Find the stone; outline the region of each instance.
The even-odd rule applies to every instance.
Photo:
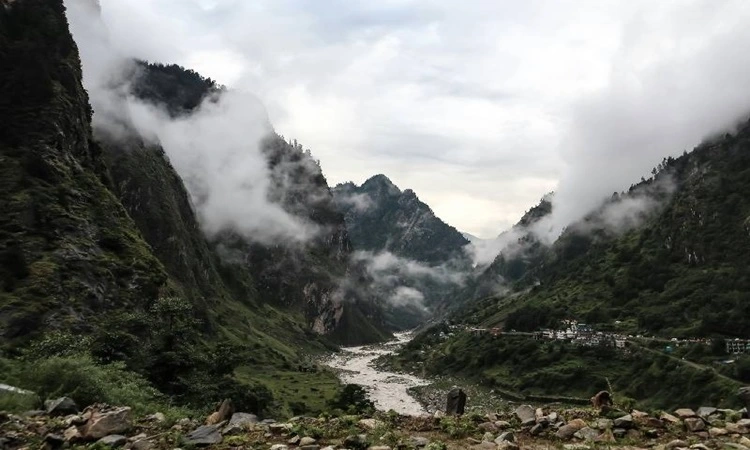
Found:
[[[697,432],[706,430],[706,425],[702,418],[695,417],[689,417],[684,420],[685,426],[688,431],[693,432]]]
[[[275,444],[270,447],[270,450],[288,450],[288,446],[287,445],[279,444]]]
[[[504,432],[499,435],[494,441],[495,443],[504,442],[515,442],[515,437],[513,433],[509,431],[508,432]]]
[[[50,450],[57,450],[63,447],[65,443],[65,437],[57,434],[49,433],[44,436],[44,445],[45,449]]]
[[[743,436],[739,441],[739,444],[744,445],[748,447],[750,447],[750,438],[746,437]]]
[[[350,435],[345,438],[343,444],[347,448],[357,449],[364,448],[367,444],[367,436],[363,434],[357,435]]]
[[[659,436],[659,431],[655,429],[649,429],[644,431],[644,435],[649,438],[658,438]]]
[[[726,423],[725,425],[725,429],[731,434],[742,434],[743,428],[738,425],[734,423]]]
[[[725,442],[724,444],[723,442],[723,449],[728,450],[750,450],[750,448],[741,444],[733,443],[729,442]]]
[[[45,401],[45,409],[47,413],[51,416],[64,416],[78,413],[79,409],[74,400],[68,397],[61,397],[56,399],[52,400]]]
[[[750,428],[750,419],[741,419],[736,422],[738,426],[743,427]]]
[[[613,436],[617,438],[624,438],[627,434],[627,430],[622,428],[614,428],[612,431]]]
[[[701,443],[697,443],[690,446],[690,449],[699,450],[711,450],[707,446]]]
[[[564,444],[563,447],[564,450],[590,450],[591,448],[592,447],[583,444],[579,444],[577,443],[575,444]]]
[[[148,439],[145,438],[136,440],[132,443],[131,450],[151,450],[153,446],[153,445]]]
[[[485,441],[475,445],[473,445],[469,448],[476,450],[497,450],[497,446],[498,445],[493,442],[489,442]]]
[[[746,386],[748,387],[743,387],[738,390],[738,395],[740,399],[744,404],[745,405],[746,413],[747,415],[747,411],[750,411],[750,386]]]
[[[703,418],[707,418],[712,415],[716,413],[717,413],[718,409],[713,407],[709,407],[703,406],[698,408],[696,412],[697,415]]]
[[[102,444],[111,447],[115,448],[123,446],[128,441],[126,436],[114,434],[115,435],[110,435],[103,437],[97,441],[98,444]]]
[[[485,432],[482,438],[482,442],[491,442],[493,441],[494,437],[493,433],[489,432]]]
[[[122,433],[128,431],[131,426],[130,419],[131,407],[120,407],[109,410],[101,410],[93,409],[89,418],[86,423],[78,427],[84,439],[91,440],[97,440],[109,435]]]
[[[596,439],[597,442],[609,443],[613,443],[616,442],[615,436],[614,435],[611,429],[606,429],[604,432],[599,435]]]
[[[204,446],[222,443],[223,438],[217,425],[202,425],[187,435],[184,439],[187,445]]]
[[[607,430],[613,428],[613,420],[604,418],[601,418],[597,420],[596,427],[601,430]]]
[[[410,438],[411,444],[415,447],[419,448],[421,447],[425,447],[429,444],[429,440],[427,438],[419,436],[414,436]]]
[[[455,388],[448,392],[447,396],[446,405],[446,414],[451,415],[461,415],[464,413],[466,402],[466,394],[460,388]]]
[[[445,412],[439,410],[435,412],[433,416],[434,418],[439,419],[446,416]]]
[[[255,414],[243,413],[239,412],[232,415],[229,422],[223,430],[223,434],[234,434],[239,433],[246,430],[251,426],[258,423],[258,418]]]
[[[497,450],[519,450],[519,446],[514,442],[504,441],[496,445]]]
[[[675,410],[675,415],[681,418],[687,418],[696,417],[696,414],[692,409],[688,408],[683,408]]]
[[[586,427],[586,423],[580,419],[574,419],[565,425],[564,425],[557,431],[556,436],[562,439],[569,439],[573,437],[575,433],[585,427]]]
[[[297,435],[295,435],[288,440],[287,443],[291,445],[298,445],[301,439],[301,437]]]
[[[321,446],[314,444],[309,444],[311,445],[306,445],[298,447],[301,450],[319,450]],[[379,446],[377,447],[371,447],[369,448],[383,449],[392,450],[388,447]]]
[[[290,428],[289,426],[285,424],[273,423],[268,425],[269,429],[270,432],[275,435],[279,435],[287,433]]]
[[[305,436],[307,437],[302,437],[299,443],[300,446],[304,446],[316,444],[317,441],[314,438]]]
[[[614,419],[613,424],[615,427],[620,428],[631,428],[633,425],[633,419],[632,415],[629,414],[624,416]]]
[[[209,416],[206,420],[206,425],[215,425],[230,419],[234,412],[234,406],[231,399],[224,399],[218,407],[216,411]]]
[[[709,435],[712,437],[724,436],[729,434],[728,430],[724,428],[715,427],[711,427],[708,431]]]
[[[660,415],[660,420],[673,424],[679,423],[681,421],[677,417],[668,413],[665,412]]]
[[[375,419],[369,418],[365,418],[367,419],[363,419],[359,420],[358,424],[363,428],[369,430],[373,430],[383,424],[379,421]]]
[[[675,439],[666,444],[665,448],[667,449],[665,450],[670,450],[676,448],[686,448],[690,445],[689,444],[683,440]]]
[[[83,437],[82,436],[80,432],[76,426],[71,426],[65,430],[63,434],[64,440],[67,442],[74,442],[79,440]]]
[[[536,423],[536,417],[534,408],[529,405],[521,405],[515,410],[515,414],[521,422],[522,426],[528,426],[532,425]]]
[[[545,425],[540,423],[539,424],[535,424],[530,430],[530,434],[534,436],[536,436],[540,435],[543,431],[545,427]]]
[[[640,440],[642,436],[640,431],[635,429],[627,429],[626,432],[625,437],[628,438],[632,440]]]
[[[494,432],[500,431],[499,430],[495,424],[491,422],[485,422],[478,425],[477,428],[482,431],[487,432],[496,433]]]
[[[556,412],[551,412],[547,417],[550,423],[555,423],[558,421],[559,417],[558,413]]]
[[[594,429],[590,427],[584,427],[575,433],[573,436],[579,439],[587,441],[593,441],[597,439],[600,435],[599,431]]]
[[[495,426],[500,430],[504,430],[510,428],[511,426],[510,422],[497,420],[499,421],[497,421],[494,422]]]

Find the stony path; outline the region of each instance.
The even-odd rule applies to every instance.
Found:
[[[402,415],[417,416],[427,413],[419,402],[407,393],[407,388],[429,384],[429,382],[414,376],[380,370],[373,365],[373,361],[380,356],[392,353],[402,345],[409,341],[412,336],[408,333],[398,333],[395,340],[379,345],[342,348],[341,352],[321,362],[334,369],[343,383],[359,384],[367,388],[369,398],[374,402],[377,409],[384,411],[392,409]]]

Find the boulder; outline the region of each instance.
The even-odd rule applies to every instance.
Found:
[[[697,432],[706,430],[706,425],[702,418],[695,417],[689,417],[684,420],[685,426],[688,431],[693,432]]]
[[[307,437],[301,437],[299,444],[300,446],[304,446],[316,444],[316,440],[314,438],[305,436]]]
[[[532,425],[536,423],[536,416],[534,408],[529,405],[521,405],[515,410],[515,414],[521,422],[522,426],[528,426]]]
[[[288,446],[281,444],[275,444],[270,447],[270,450],[288,450]]]
[[[75,442],[81,440],[82,436],[77,426],[71,426],[65,430],[63,434],[64,440],[67,442]]]
[[[562,439],[569,439],[573,437],[575,433],[585,427],[586,427],[586,423],[580,419],[574,419],[565,425],[564,425],[557,431],[556,436]]]
[[[531,427],[530,431],[529,431],[531,435],[535,436],[540,435],[543,431],[545,427],[545,425],[540,423]]]
[[[611,429],[607,429],[599,435],[596,439],[597,442],[609,443],[613,443],[617,441],[616,440],[613,433]]]
[[[185,436],[184,440],[187,445],[204,446],[217,444],[221,443],[223,439],[220,431],[218,425],[202,425],[186,436]]]
[[[68,397],[60,397],[60,398],[45,401],[45,409],[47,413],[51,416],[65,416],[78,413],[79,409],[77,405],[74,400]]]
[[[357,449],[361,449],[366,447],[367,443],[367,436],[363,434],[357,435],[350,435],[345,438],[343,444],[346,448]]]
[[[508,432],[504,432],[499,435],[494,441],[494,442],[498,444],[501,442],[515,442],[515,437],[513,433],[509,431]]]
[[[682,440],[675,439],[666,444],[665,448],[666,450],[670,450],[676,448],[686,448],[690,445],[688,443]]]
[[[574,437],[582,440],[589,441],[595,441],[600,435],[599,431],[594,429],[590,427],[585,427],[574,433]]]
[[[78,428],[83,438],[87,440],[97,440],[109,435],[122,433],[128,431],[131,426],[130,417],[131,411],[131,407],[120,407],[107,410],[92,409],[85,414],[91,413],[88,420]]]
[[[299,449],[300,450],[320,450],[320,446],[316,444],[309,444],[311,445],[306,445],[298,447]],[[390,447],[384,446],[379,446],[375,447],[370,447],[370,449],[391,450]]]
[[[288,439],[287,443],[291,445],[298,445],[301,439],[301,437],[297,435],[293,436],[289,439]]]
[[[680,419],[668,413],[665,412],[661,414],[660,419],[661,420],[668,423],[672,424],[676,424],[680,422]]]
[[[446,405],[446,414],[451,415],[461,415],[464,413],[466,401],[466,395],[460,388],[455,388],[448,392],[447,396]]]
[[[151,450],[153,446],[151,442],[147,439],[145,438],[141,438],[143,439],[138,439],[133,442],[130,448],[132,450]]]
[[[510,428],[511,426],[510,422],[498,420],[494,422],[495,426],[500,430],[504,430]]]
[[[615,427],[620,428],[631,428],[633,425],[633,419],[632,415],[629,414],[624,416],[614,419],[613,423]]]
[[[358,424],[363,428],[367,430],[373,430],[379,426],[383,423],[375,419],[369,418],[365,418],[367,419],[363,419],[359,420]]]
[[[711,437],[715,437],[724,436],[729,434],[728,430],[724,428],[714,427],[710,427],[712,428],[709,428],[708,432]]]
[[[718,408],[710,407],[703,406],[697,409],[697,415],[703,418],[707,418],[712,415],[718,412]]]
[[[598,419],[596,423],[596,427],[601,430],[608,430],[613,428],[613,420],[604,418],[600,418],[602,419]]]
[[[123,446],[127,443],[127,438],[126,436],[114,434],[115,435],[109,435],[102,438],[97,441],[98,444],[102,444],[111,447],[115,448]]]
[[[60,449],[64,446],[65,442],[65,437],[57,434],[47,433],[44,438],[44,446],[45,450],[56,450]],[[4,448],[1,445],[0,448]]]
[[[497,450],[497,446],[498,445],[493,442],[487,442],[485,441],[475,445],[473,445],[469,448],[476,450]]]
[[[684,419],[685,418],[696,417],[696,414],[692,409],[688,408],[683,408],[675,410],[675,415],[679,417]]]
[[[223,434],[234,434],[239,433],[245,430],[250,426],[254,424],[258,423],[258,418],[255,414],[244,413],[239,412],[233,414],[230,419],[229,422],[223,431]]]
[[[410,438],[410,439],[412,446],[418,448],[425,447],[429,444],[429,440],[427,438],[419,436],[414,436]]]
[[[477,428],[482,431],[487,432],[495,433],[499,430],[495,424],[491,422],[485,422],[478,425]]]

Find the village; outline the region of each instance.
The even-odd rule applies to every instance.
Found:
[[[488,333],[494,336],[524,336],[538,340],[549,340],[564,341],[574,345],[591,347],[598,346],[607,346],[622,350],[626,349],[629,343],[638,345],[648,342],[662,342],[664,346],[664,351],[670,353],[677,347],[696,344],[711,345],[714,341],[708,338],[669,339],[652,336],[628,335],[596,330],[589,324],[579,322],[574,319],[562,320],[560,329],[542,329],[532,332],[520,332],[513,330],[505,331],[498,327],[490,328],[451,326],[451,330],[463,330],[471,333],[480,334]],[[750,354],[750,339],[724,339],[726,352],[728,355]]]

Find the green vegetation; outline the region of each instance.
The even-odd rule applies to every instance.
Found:
[[[440,331],[446,336],[451,332],[445,326],[428,329],[403,348],[391,362],[397,367],[424,375],[455,375],[495,390],[499,393],[508,392],[514,401],[524,397],[564,401],[564,397],[575,397],[584,401],[598,391],[612,388],[622,404],[633,398],[641,408],[670,408],[689,405],[695,407],[705,404],[735,406],[737,389],[742,383],[724,377],[710,368],[697,368],[673,356],[630,346],[626,351],[619,351],[611,347],[584,347],[558,341],[539,341],[523,336],[493,336],[488,333],[457,332],[451,336],[440,338]]]

